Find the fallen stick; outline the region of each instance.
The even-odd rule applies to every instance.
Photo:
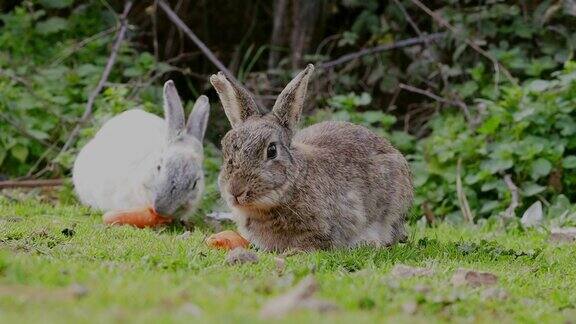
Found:
[[[65,179],[46,179],[44,180],[19,180],[21,181],[16,180],[0,181],[0,189],[15,188],[24,188],[47,187],[51,187],[64,185]]]

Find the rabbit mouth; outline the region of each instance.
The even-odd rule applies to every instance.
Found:
[[[265,193],[261,193],[257,195],[250,193],[247,195],[241,195],[236,197],[230,194],[229,200],[232,206],[236,208],[250,210],[265,210],[270,209],[278,205],[278,199],[281,195],[275,190],[271,190]]]

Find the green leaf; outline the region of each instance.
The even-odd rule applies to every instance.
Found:
[[[45,7],[49,8],[53,8],[60,9],[65,8],[73,4],[74,0],[39,0],[39,3]]]
[[[61,31],[67,28],[68,23],[66,19],[59,17],[51,17],[45,21],[39,22],[36,26],[36,30],[39,34],[44,35],[46,35],[56,33]]]
[[[506,170],[512,167],[513,165],[513,161],[511,160],[505,159],[491,159],[486,161],[482,162],[481,166],[482,170],[486,170],[493,174],[502,171]]]
[[[489,118],[478,128],[478,132],[489,135],[489,134],[493,134],[497,129],[499,126],[501,121],[501,117],[498,115],[494,115]]]
[[[576,168],[576,156],[572,155],[565,157],[562,163],[563,168],[568,169],[572,169]]]
[[[19,144],[18,144],[13,147],[12,147],[10,151],[12,156],[18,160],[19,161],[23,163],[25,162],[27,157],[28,157],[29,151],[27,147],[23,145]]]
[[[1,148],[0,149],[0,165],[1,167],[5,159],[7,154],[5,150]]]
[[[533,162],[531,168],[531,175],[533,179],[538,179],[542,177],[547,176],[550,172],[552,168],[552,164],[547,160],[543,158],[539,158]]]
[[[524,196],[529,197],[537,194],[542,192],[546,190],[546,187],[542,186],[539,185],[535,183],[530,182],[525,184],[522,188],[522,192]]]

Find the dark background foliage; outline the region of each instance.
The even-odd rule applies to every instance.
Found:
[[[261,104],[268,107],[288,80],[308,62],[318,66],[307,104],[305,124],[328,119],[347,120],[363,124],[391,139],[410,159],[417,188],[415,218],[425,215],[429,222],[445,218],[457,221],[494,215],[515,216],[537,200],[551,207],[568,206],[576,197],[572,169],[576,168],[575,69],[573,58],[576,41],[576,2],[572,0],[540,1],[479,1],[353,0],[197,1],[177,0],[168,4],[228,69],[252,91]],[[68,177],[75,152],[94,134],[102,123],[119,112],[138,106],[161,114],[159,90],[164,80],[174,79],[183,98],[189,102],[202,93],[208,94],[213,106],[207,142],[208,152],[207,169],[212,176],[219,170],[218,141],[229,127],[207,78],[218,69],[167,17],[155,1],[136,1],[128,16],[128,33],[111,74],[94,105],[94,112],[70,150],[60,150],[83,113],[87,98],[101,77],[119,26],[118,17],[124,6],[124,1],[39,0],[35,1],[4,1],[0,6],[0,176],[11,179]],[[416,45],[378,52],[323,69],[330,62],[344,55],[413,38],[428,39]],[[519,207],[509,212],[517,194]],[[443,37],[429,37],[440,32]]]

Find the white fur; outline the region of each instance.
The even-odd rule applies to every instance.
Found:
[[[138,109],[133,109],[122,113],[108,121],[98,132],[94,138],[83,148],[77,157],[73,170],[73,181],[77,194],[82,202],[90,206],[104,211],[135,208],[151,205],[151,191],[149,187],[153,169],[161,152],[166,145],[166,125],[164,120],[157,116]]]

